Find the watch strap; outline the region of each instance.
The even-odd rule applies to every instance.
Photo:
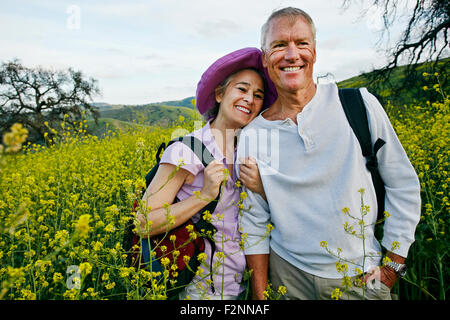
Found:
[[[386,266],[388,266],[392,268],[398,275],[403,276],[405,275],[406,271],[406,264],[402,264],[391,261],[390,261],[386,263]]]

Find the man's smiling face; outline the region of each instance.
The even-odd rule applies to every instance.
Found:
[[[316,53],[314,36],[311,26],[301,17],[291,18],[283,17],[272,20],[266,35],[265,48],[263,48],[263,65],[268,68],[269,76],[276,86],[279,93],[283,91],[294,92],[309,87],[313,82],[313,66],[316,60]]]

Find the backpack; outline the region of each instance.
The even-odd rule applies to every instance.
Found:
[[[127,255],[127,266],[154,272],[161,272],[161,281],[163,277],[164,268],[160,260],[165,257],[169,258],[171,266],[175,258],[172,251],[176,250],[181,253],[176,258],[177,269],[173,270],[169,268],[169,277],[166,283],[167,287],[167,295],[168,299],[177,299],[179,293],[191,282],[200,263],[197,258],[200,253],[204,252],[205,248],[205,239],[208,240],[211,246],[211,251],[210,272],[212,269],[212,261],[215,250],[215,243],[213,239],[214,234],[217,230],[212,224],[204,219],[203,212],[208,211],[213,214],[221,194],[220,189],[218,196],[200,211],[200,218],[198,222],[194,223],[190,219],[183,224],[165,233],[145,239],[132,232],[135,227],[133,220],[129,221],[125,229],[123,243],[123,247]],[[178,141],[182,142],[190,148],[202,162],[205,168],[214,158],[209,151],[200,140],[192,136],[185,136],[170,141],[167,145],[163,143],[160,145],[156,154],[156,164],[148,173],[145,178],[146,182],[146,189],[150,185],[159,167],[161,153],[165,148]],[[133,211],[135,211],[138,205],[138,200],[133,203]],[[198,236],[194,239],[190,235],[191,232],[195,232]],[[190,258],[187,264],[184,258],[186,255]],[[215,292],[213,283],[211,280],[211,290]],[[163,245],[167,248],[164,252],[160,249]],[[171,236],[176,236],[175,241],[171,240]],[[151,257],[151,253],[156,253],[156,256]],[[212,271],[209,276],[212,281]],[[175,198],[174,203],[180,201]]]
[[[377,159],[376,155],[378,151],[386,142],[382,139],[378,138],[372,147],[371,137],[365,105],[359,89],[357,88],[344,88],[338,90],[339,97],[345,113],[350,125],[360,144],[362,150],[362,154],[366,159],[366,166],[371,174],[372,181],[375,189],[378,209],[377,216],[377,221],[384,218],[385,187],[384,183],[379,172]],[[383,224],[377,224],[375,228],[375,235],[377,239],[381,240],[383,233]]]

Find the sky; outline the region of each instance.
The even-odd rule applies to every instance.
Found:
[[[361,16],[361,6],[357,5],[344,10],[342,6],[343,0],[219,0],[168,0],[126,1],[102,0],[98,1],[30,0],[0,0],[0,63],[17,58],[27,67],[42,67],[55,70],[71,68],[82,71],[84,75],[97,80],[102,95],[94,97],[94,101],[115,104],[138,104],[181,99],[195,95],[196,86],[202,74],[215,60],[232,51],[245,47],[260,47],[260,28],[273,10],[288,6],[298,7],[309,13],[315,22],[317,33],[317,61],[314,68],[315,79],[328,73],[333,74],[322,81],[340,81],[383,65],[386,60],[384,53],[376,48],[382,24],[380,12],[373,10],[365,17]]]

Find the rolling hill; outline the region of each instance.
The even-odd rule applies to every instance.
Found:
[[[183,99],[170,101],[158,102],[141,105],[133,105],[111,104],[101,102],[93,103],[100,110],[100,118],[96,126],[94,121],[90,121],[88,129],[90,133],[100,136],[108,130],[124,130],[136,125],[143,125],[150,126],[157,125],[166,126],[173,122],[178,120],[181,116],[187,119],[192,117],[200,119],[200,116],[192,102],[193,97],[188,97]],[[450,84],[446,76],[450,73],[450,58],[446,58],[438,62],[437,67],[433,67],[428,63],[424,63],[416,65],[416,74],[411,80],[414,85],[405,87],[400,85],[404,79],[404,66],[396,68],[391,75],[389,83],[375,84],[369,83],[369,79],[372,73],[362,74],[337,83],[338,87],[367,87],[370,92],[377,96],[383,105],[389,102],[394,105],[401,105],[434,100],[439,93],[434,90],[422,90],[425,86],[431,88],[438,82],[435,76],[424,77],[423,73],[433,74],[438,69],[440,73],[439,80],[441,86],[446,93],[450,92]]]
[[[96,136],[100,138],[101,137],[109,131],[107,130],[116,131],[120,130],[125,131],[135,128],[142,125],[134,123],[119,120],[111,118],[99,118],[96,124],[94,120],[87,120],[87,131],[92,135]]]
[[[394,105],[400,105],[436,100],[440,94],[434,90],[423,90],[424,87],[432,88],[437,82],[437,78],[434,76],[423,77],[424,72],[432,75],[439,70],[439,79],[441,88],[443,88],[445,92],[449,93],[450,83],[446,76],[450,73],[450,57],[439,61],[434,67],[429,63],[422,63],[415,66],[416,72],[410,77],[408,86],[402,86],[402,83],[405,79],[404,71],[407,66],[400,66],[393,70],[388,82],[369,83],[369,79],[373,73],[362,74],[337,83],[338,87],[343,88],[367,87],[369,91],[377,96],[382,104],[386,104],[389,100]]]
[[[196,112],[195,110],[186,107],[178,106],[173,106],[150,104],[151,105],[128,106],[124,106],[120,108],[100,111],[101,118],[111,118],[127,122],[133,122],[146,125],[167,125],[176,120],[181,116],[188,118],[194,117]]]
[[[113,105],[102,103],[99,107],[100,116],[96,124],[93,119],[89,119],[87,131],[91,134],[100,137],[109,130],[120,130],[125,131],[130,128],[137,126],[167,126],[183,117],[186,119],[201,119],[200,115],[195,109],[184,106],[166,105],[159,103],[133,106],[131,105]],[[178,101],[180,105],[184,104],[183,100],[192,100],[192,98],[188,98]]]

